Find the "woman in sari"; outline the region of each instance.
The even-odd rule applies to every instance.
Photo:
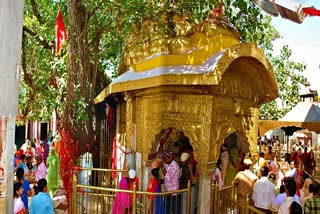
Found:
[[[60,158],[57,156],[54,148],[51,148],[50,153],[50,154],[47,159],[47,162],[46,160],[48,170],[46,171],[48,172],[47,176],[47,180],[48,192],[52,198],[54,196],[56,192],[59,187],[59,176],[60,162]]]
[[[115,214],[122,214],[127,213],[131,214],[132,212],[132,197],[130,197],[130,194],[126,192],[117,192],[115,196],[115,197],[113,205],[113,209],[112,213]],[[122,177],[119,184],[119,189],[125,190],[129,190],[129,185],[128,187],[129,180],[130,179],[126,177]]]
[[[39,140],[36,140],[35,146],[35,150],[36,156],[37,156],[41,155],[42,157],[43,153],[43,150]]]
[[[227,174],[225,181],[225,185],[223,186],[230,186],[238,171],[238,167],[239,153],[236,147],[233,147],[230,152],[230,158],[229,158]]]
[[[23,192],[22,184],[19,182],[15,183],[14,184],[14,195],[13,193],[14,197],[14,212],[12,213],[17,214],[23,214],[25,213],[25,209],[24,204],[21,198],[21,196]]]
[[[223,188],[224,186],[222,179],[221,168],[221,160],[220,157],[217,161],[216,165],[216,169],[213,172],[211,178],[212,181],[216,181],[218,184],[219,189]]]

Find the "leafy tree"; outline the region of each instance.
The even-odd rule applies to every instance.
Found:
[[[61,90],[63,84],[59,85],[56,78],[63,76],[60,69],[54,69],[55,66],[64,66],[64,64],[56,61],[53,54],[54,48],[54,23],[54,19],[48,19],[52,16],[55,16],[54,11],[44,9],[49,7],[49,3],[44,2],[40,5],[36,4],[35,0],[30,0],[25,8],[22,47],[22,56],[21,63],[23,72],[22,73],[22,77],[19,101],[19,113],[18,117],[20,121],[24,121],[28,119],[41,120],[41,119],[48,120],[54,109],[59,107],[58,103],[61,98]],[[39,8],[42,12],[40,16]],[[57,74],[53,74],[54,71]]]
[[[269,57],[270,60],[273,66],[276,77],[279,87],[279,98],[275,101],[262,105],[260,109],[260,113],[261,119],[267,119],[276,120],[282,117],[292,109],[299,101],[299,94],[300,86],[306,84],[307,80],[302,74],[306,67],[306,65],[302,63],[298,63],[290,60],[292,53],[288,46],[284,46],[281,50],[280,55],[273,57]]]
[[[235,1],[231,0],[227,0],[228,4],[230,4],[232,8],[238,8],[234,10],[225,10],[230,21],[236,25],[243,36],[242,37],[242,41],[254,43],[264,50],[265,53],[273,66],[277,81],[278,81],[279,93],[279,98],[275,101],[264,104],[260,107],[260,119],[276,120],[282,117],[294,107],[299,100],[299,92],[300,86],[306,84],[306,78],[304,77],[302,72],[306,69],[306,64],[295,62],[290,59],[292,53],[291,49],[287,46],[282,47],[280,55],[276,56],[273,56],[273,47],[272,42],[280,37],[279,33],[276,30],[271,24],[271,17],[262,14],[259,8],[255,7],[251,1],[241,0]]]
[[[169,16],[175,14],[188,17],[189,22],[197,24],[201,23],[212,14],[215,7],[221,2],[224,6],[225,15],[230,22],[239,29],[241,36],[241,41],[254,43],[263,49],[274,66],[278,81],[283,106],[280,110],[274,101],[261,107],[261,118],[266,119],[278,119],[296,103],[299,86],[298,82],[305,82],[304,78],[299,74],[306,66],[290,61],[291,49],[284,47],[280,56],[272,57],[272,42],[280,36],[271,24],[271,18],[265,15],[248,0],[226,0],[222,1],[206,0],[160,0],[156,1],[148,0],[120,0],[116,1],[98,0],[60,0],[58,5],[57,0],[26,0],[24,18],[22,56],[22,77],[19,104],[19,121],[36,120],[43,120],[48,121],[55,110],[65,132],[62,132],[62,148],[64,155],[61,161],[61,171],[65,187],[70,187],[70,178],[75,159],[79,154],[95,147],[89,146],[95,143],[94,120],[95,114],[93,100],[117,74],[117,70],[122,59],[122,50],[130,39],[130,34],[135,28],[139,29],[145,19],[154,20],[159,19],[163,10],[168,11]],[[66,23],[68,40],[60,54],[56,56],[54,49],[55,32],[54,28],[58,7],[60,7]],[[169,18],[161,30],[166,30],[168,34],[174,36],[175,32]],[[106,75],[107,70],[112,71],[111,77]],[[68,195],[70,199],[70,188],[68,188]],[[96,149],[90,152],[96,153]],[[94,155],[95,159],[100,155]]]
[[[94,143],[94,113],[93,98],[110,82],[111,78],[117,76],[117,69],[119,65],[123,48],[128,40],[133,27],[139,28],[145,19],[157,19],[160,10],[164,9],[180,15],[187,15],[190,22],[200,23],[210,15],[215,7],[221,2],[224,6],[224,13],[228,20],[239,29],[241,36],[241,41],[254,43],[263,49],[273,65],[279,82],[280,96],[284,108],[280,108],[273,102],[261,106],[261,119],[278,119],[296,103],[299,86],[298,82],[306,81],[301,75],[305,65],[288,60],[292,52],[285,46],[280,56],[272,57],[272,42],[280,36],[271,24],[271,17],[265,15],[249,0],[226,0],[222,1],[206,0],[182,0],[178,1],[161,0],[157,1],[135,0],[121,0],[117,1],[97,0],[60,0],[59,4],[68,30],[68,41],[60,55],[56,56],[54,50],[55,29],[54,28],[58,5],[57,0],[26,0],[24,19],[22,59],[22,77],[19,104],[19,121],[34,120],[49,120],[53,111],[57,113],[58,117],[63,123],[63,128],[70,131],[75,139],[82,145]],[[105,75],[107,70],[112,71],[112,77]]]

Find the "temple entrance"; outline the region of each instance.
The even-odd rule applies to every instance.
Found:
[[[236,175],[238,171],[240,171],[244,170],[244,166],[243,162],[246,156],[251,156],[250,152],[249,151],[249,143],[247,138],[242,132],[236,131],[232,133],[226,138],[225,137],[224,143],[222,147],[226,147],[225,149],[227,153],[228,154],[223,154],[222,149],[221,151],[220,158],[221,156],[222,160],[228,163],[222,165],[227,168],[223,169],[221,171],[225,171],[227,176],[225,176],[224,181],[224,185],[227,186],[231,185],[233,180]]]
[[[175,156],[180,158],[180,156],[183,151],[193,152],[193,148],[191,144],[190,139],[185,135],[183,131],[177,129],[172,127],[169,127],[169,128],[161,130],[160,133],[156,134],[153,143],[152,141],[152,146],[150,152],[148,156],[148,160],[153,160],[157,158],[158,156],[160,159],[163,152],[169,150],[174,152]]]

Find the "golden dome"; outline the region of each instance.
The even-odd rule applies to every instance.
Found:
[[[196,25],[189,22],[187,17],[181,17],[176,14],[170,14],[166,11],[161,11],[155,20],[145,20],[142,24],[140,29],[135,25],[133,25],[133,32],[130,36],[124,49],[121,62],[119,66],[119,75],[129,70],[137,72],[143,71],[161,66],[176,65],[200,65],[212,55],[220,51],[233,46],[239,44],[240,35],[236,29],[222,16],[212,16],[208,18],[201,23]]]

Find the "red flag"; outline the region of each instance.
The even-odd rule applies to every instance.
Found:
[[[223,14],[223,9],[222,5],[218,5],[213,11],[211,17],[212,18],[221,17]]]
[[[320,16],[320,10],[318,10],[314,8],[303,8],[303,12],[308,15],[313,16]]]
[[[59,54],[61,47],[65,41],[67,37],[66,34],[65,24],[64,23],[62,14],[59,8],[58,15],[56,21],[56,54]]]

